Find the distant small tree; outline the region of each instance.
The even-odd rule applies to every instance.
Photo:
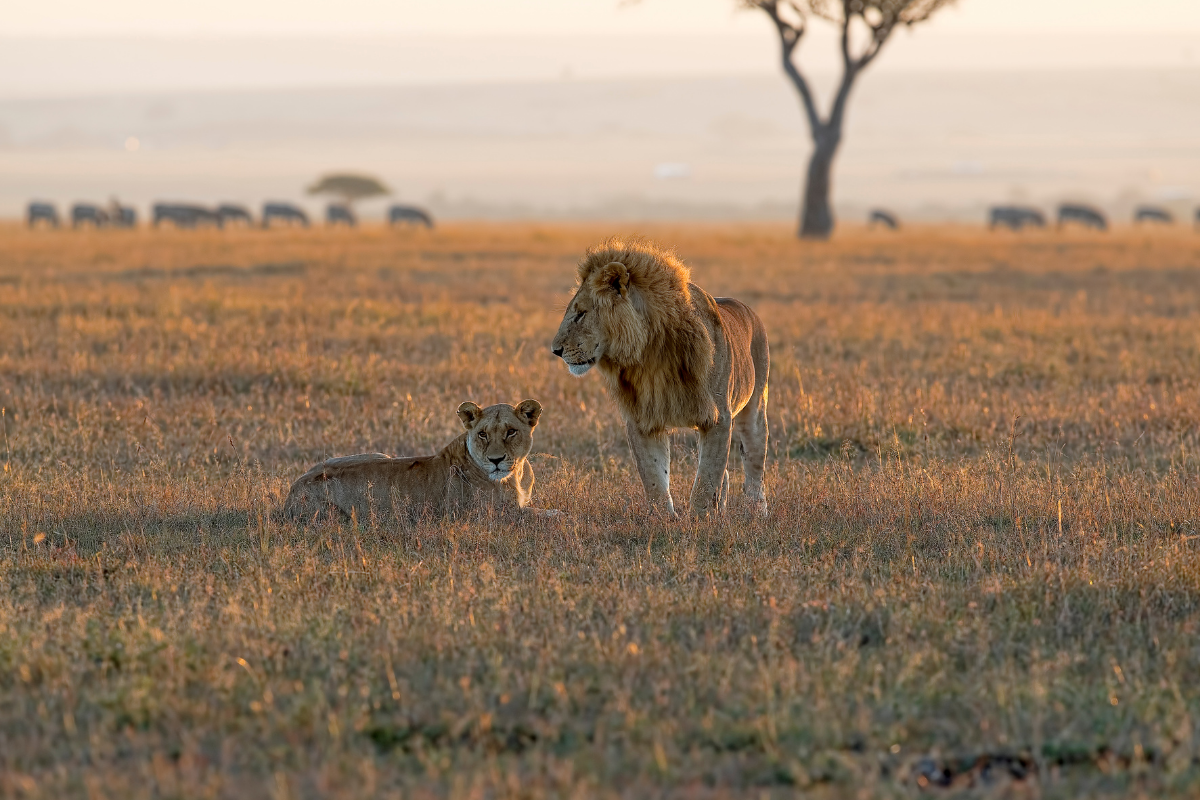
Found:
[[[894,30],[900,26],[910,26],[926,20],[936,11],[955,0],[771,0],[737,0],[742,7],[763,10],[774,24],[780,40],[782,67],[801,98],[814,145],[810,158],[805,182],[798,234],[802,238],[825,239],[832,234],[834,223],[830,200],[832,163],[841,142],[847,102],[856,78],[878,54]],[[811,17],[828,20],[841,28],[842,75],[828,115],[822,118],[808,83],[793,58]],[[867,36],[860,53],[854,54],[855,28]]]
[[[346,205],[351,205],[358,200],[390,194],[390,190],[384,184],[374,177],[350,174],[333,174],[325,176],[307,189],[309,195],[331,195],[341,198]]]

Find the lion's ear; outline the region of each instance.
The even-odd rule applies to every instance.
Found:
[[[623,297],[627,296],[631,276],[628,267],[623,263],[614,261],[607,264],[599,271],[598,279],[602,285]]]
[[[482,415],[482,410],[480,406],[473,402],[468,401],[461,404],[457,411],[457,414],[466,429],[469,431]]]
[[[542,406],[537,400],[528,399],[521,402],[515,409],[517,416],[528,424],[531,429],[536,426],[542,412]]]

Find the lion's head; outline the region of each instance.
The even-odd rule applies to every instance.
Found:
[[[672,253],[640,240],[626,241],[614,238],[589,249],[579,264],[577,290],[568,305],[552,346],[553,353],[562,358],[573,375],[582,376],[599,363],[620,367],[645,361],[647,347],[673,339],[672,334],[682,328],[693,328],[695,324],[690,311],[689,271]]]
[[[528,457],[532,446],[532,434],[542,411],[542,406],[535,400],[524,400],[515,407],[507,404],[495,404],[484,409],[472,402],[464,402],[459,406],[457,413],[467,432],[467,451],[473,461],[494,481],[504,480]]]
[[[552,345],[553,353],[562,358],[573,376],[583,376],[595,366],[601,357],[612,351],[610,330],[614,315],[614,303],[603,289],[599,294],[599,303],[595,292],[582,285],[569,304]],[[636,315],[626,314],[635,327],[638,322]],[[627,297],[627,284],[624,288]]]

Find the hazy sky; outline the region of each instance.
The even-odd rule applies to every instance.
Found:
[[[0,0],[0,216],[17,214],[31,196],[60,202],[117,195],[142,207],[154,199],[295,198],[317,173],[335,168],[379,174],[406,198],[461,215],[597,209],[637,215],[638,203],[729,204],[757,213],[763,203],[792,214],[808,142],[794,93],[780,75],[778,43],[763,13],[736,11],[733,0],[324,0]],[[926,25],[898,32],[856,90],[846,150],[838,159],[839,203],[887,203],[905,213],[978,215],[986,202],[1079,197],[1124,209],[1136,199],[1192,201],[1200,192],[1196,99],[1200,82],[1200,0],[960,0]],[[815,27],[798,55],[825,107],[840,59],[836,34],[828,25]],[[656,164],[688,163],[693,177],[673,182],[655,178]]]
[[[5,4],[3,31],[6,35],[229,34],[431,33],[477,35],[493,33],[714,33],[757,30],[764,22],[755,14],[734,12],[734,0],[644,0],[632,4],[615,0],[343,0],[335,2],[308,0],[208,0],[198,3],[164,0],[43,0]],[[931,26],[941,31],[1038,33],[1067,30],[1109,33],[1134,32],[1200,32],[1200,0],[996,0],[959,0],[957,7],[943,11]]]

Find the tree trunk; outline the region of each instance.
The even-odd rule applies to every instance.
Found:
[[[834,220],[830,203],[831,189],[831,175],[833,160],[840,142],[840,130],[831,130],[832,126],[826,130],[813,132],[814,148],[810,158],[804,190],[799,232],[800,238],[825,240],[831,236],[834,226]]]

